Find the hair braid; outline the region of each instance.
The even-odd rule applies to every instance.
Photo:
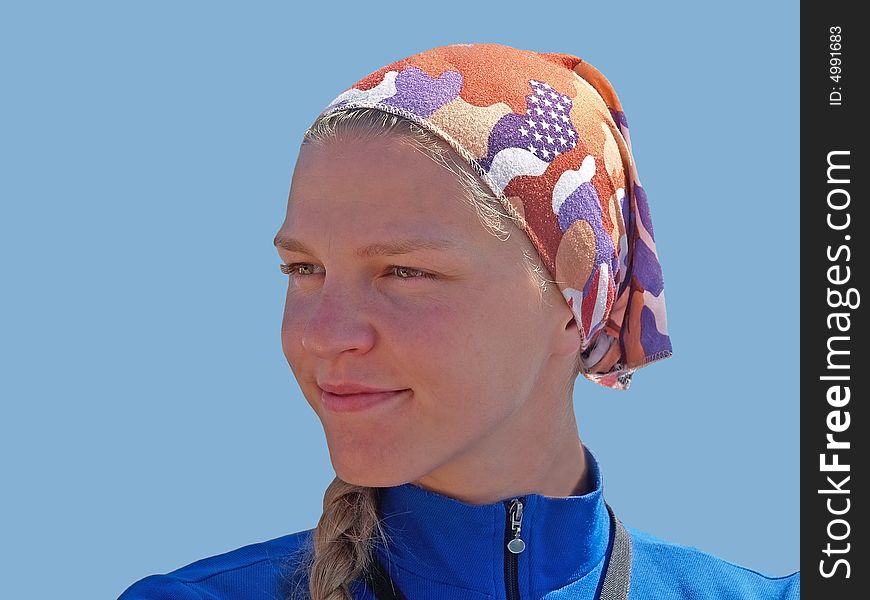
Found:
[[[302,556],[289,557],[285,565],[286,572],[283,583],[286,587],[282,597],[292,600],[352,600],[351,586],[369,573],[374,556],[374,543],[378,540],[387,541],[387,537],[381,525],[378,507],[378,488],[359,486],[348,483],[336,477],[327,488],[324,494],[322,514]],[[302,584],[307,579],[307,594],[303,594]],[[301,570],[303,576],[297,577]]]
[[[350,583],[367,573],[373,557],[372,539],[380,528],[376,488],[352,485],[336,477],[325,491],[323,503],[323,513],[315,530],[313,544],[314,556],[309,575],[309,592],[312,600],[351,600]]]

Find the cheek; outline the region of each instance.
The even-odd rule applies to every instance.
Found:
[[[505,359],[522,353],[510,350],[526,342],[528,323],[519,322],[511,302],[503,302],[489,294],[480,294],[475,290],[467,290],[460,294],[453,294],[441,298],[431,297],[424,302],[408,303],[384,313],[378,320],[383,324],[383,332],[419,359],[425,358],[427,369],[440,369],[443,379],[466,383],[472,380],[485,382],[495,377],[503,377],[516,366],[506,364]]]
[[[458,411],[468,414],[470,419],[476,421],[492,411],[486,407],[492,397],[503,395],[511,381],[509,371],[515,367],[505,364],[506,342],[516,344],[518,340],[505,338],[504,325],[497,313],[481,309],[479,304],[457,297],[439,301],[432,299],[414,306],[406,305],[403,310],[389,311],[378,318],[380,336],[399,369],[409,375],[409,385],[417,385],[428,397],[426,402],[430,409],[446,416],[450,427],[451,413]]]
[[[422,360],[430,362],[439,355],[455,347],[457,343],[455,331],[461,327],[460,319],[461,315],[454,303],[433,297],[414,297],[395,298],[375,303],[370,314],[371,321],[377,332],[382,343],[398,353],[397,358],[403,362]]]
[[[304,309],[299,301],[291,296],[291,291],[288,289],[284,307],[281,328],[281,341],[284,354],[291,367],[301,358],[300,353],[302,349],[301,344],[302,334],[305,322],[304,313]]]

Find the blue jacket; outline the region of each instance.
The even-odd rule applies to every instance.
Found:
[[[374,551],[407,600],[499,600],[513,597],[508,587],[519,591],[519,599],[575,600],[596,598],[611,535],[611,523],[603,497],[601,472],[593,456],[587,451],[593,491],[583,495],[561,498],[530,494],[519,498],[523,504],[520,535],[526,547],[519,555],[506,551],[506,541],[515,537],[511,522],[510,499],[474,506],[409,484],[381,489],[381,512],[390,542]],[[206,558],[162,575],[151,575],[132,584],[118,600],[278,600],[295,588],[303,599],[308,588],[304,568],[294,573],[314,530],[309,529]],[[799,571],[785,577],[770,577],[733,564],[693,548],[667,542],[627,526],[633,546],[629,599],[799,599]],[[359,581],[350,587],[356,600],[375,600],[368,582]]]

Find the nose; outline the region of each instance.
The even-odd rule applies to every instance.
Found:
[[[301,344],[304,350],[324,359],[332,359],[345,352],[352,351],[365,354],[373,346],[375,338],[374,330],[365,310],[363,300],[351,290],[340,290],[334,287],[329,289],[324,285],[316,299],[312,300],[302,331]]]

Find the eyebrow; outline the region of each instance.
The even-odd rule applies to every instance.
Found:
[[[369,258],[377,256],[392,256],[410,253],[419,250],[445,250],[457,248],[454,242],[444,239],[433,239],[416,237],[411,239],[374,243],[359,249],[354,253],[361,258]],[[296,239],[284,236],[280,232],[273,241],[275,247],[291,251],[313,254],[310,248],[300,241]]]

